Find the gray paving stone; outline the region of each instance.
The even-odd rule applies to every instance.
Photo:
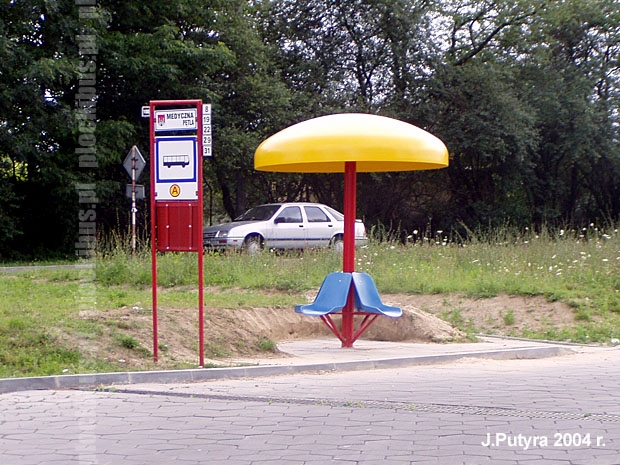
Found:
[[[120,465],[168,464],[319,464],[348,463],[360,465],[381,464],[553,465],[558,464],[617,465],[620,459],[620,351],[606,351],[604,357],[589,353],[542,360],[464,360],[437,366],[417,366],[344,373],[301,373],[269,378],[222,380],[214,379],[190,384],[137,386],[134,393],[120,391],[133,387],[119,387],[117,392],[34,391],[0,394],[0,456],[10,458],[6,465],[87,463]],[[563,433],[604,437],[605,445],[598,447],[555,446],[524,448],[507,446],[483,447],[487,432],[530,437]],[[31,444],[41,445],[36,452]]]

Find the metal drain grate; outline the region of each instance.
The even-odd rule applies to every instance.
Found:
[[[369,408],[415,412],[456,414],[465,415],[494,416],[565,420],[581,420],[620,423],[620,415],[610,414],[570,412],[538,411],[533,410],[478,406],[470,406],[443,404],[425,404],[383,401],[350,401],[304,398],[279,398],[256,396],[228,395],[192,393],[183,393],[171,391],[152,391],[128,389],[117,389],[111,390],[107,389],[103,391],[118,394],[147,395],[156,396],[216,400],[221,401],[237,401],[265,403],[308,405],[324,406],[334,408]]]

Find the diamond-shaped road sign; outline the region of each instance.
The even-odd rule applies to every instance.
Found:
[[[123,166],[131,178],[132,176],[132,171],[134,160],[135,158],[135,181],[139,178],[146,165],[146,162],[136,145],[134,145],[128,153],[123,163]]]

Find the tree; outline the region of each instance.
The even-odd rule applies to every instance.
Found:
[[[601,205],[607,205],[605,214],[610,218],[618,215],[605,193],[618,192],[612,180],[600,174],[615,172],[618,146],[613,140],[613,107],[609,97],[617,92],[617,74],[613,71],[618,48],[618,3],[614,0],[595,2],[467,2],[453,1],[446,4],[442,14],[450,26],[446,35],[446,53],[442,61],[446,65],[436,73],[436,81],[429,87],[433,111],[439,115],[438,130],[453,152],[450,169],[453,201],[466,215],[465,221],[489,223],[508,220],[521,224],[562,223],[591,221]]]
[[[99,200],[98,211],[98,225],[105,230],[122,229],[128,223],[128,204],[124,194],[127,177],[122,167],[122,162],[132,145],[138,145],[148,158],[149,136],[148,122],[140,117],[140,108],[153,100],[201,99],[205,102],[212,102],[216,108],[220,99],[215,87],[215,79],[234,59],[234,55],[222,39],[221,20],[234,12],[233,2],[214,0],[203,2],[188,0],[177,2],[121,2],[114,0],[103,0],[99,3],[106,27],[96,31],[98,42],[97,67],[97,167],[93,174],[97,182]],[[148,185],[148,174],[144,173],[143,178]]]
[[[583,224],[602,218],[610,219],[618,216],[618,179],[619,155],[617,115],[618,93],[618,57],[620,49],[620,6],[617,1],[602,0],[595,2],[574,1],[550,6],[541,11],[542,31],[537,46],[531,46],[531,59],[524,68],[520,80],[528,90],[525,95],[538,114],[536,129],[541,140],[537,151],[533,153],[530,189],[535,222],[561,222]]]
[[[148,127],[139,118],[139,108],[152,100],[199,98],[213,105],[214,157],[204,161],[205,183],[218,201],[222,201],[223,209],[216,212],[216,216],[236,216],[257,200],[265,198],[270,181],[253,173],[253,152],[264,137],[282,126],[283,113],[288,105],[288,91],[275,77],[268,53],[256,32],[251,7],[244,0],[212,0],[207,3],[187,0],[182,2],[102,2],[111,19],[102,40],[101,60],[103,64],[100,68],[103,79],[99,87],[104,107],[98,112],[103,117],[98,129],[104,142],[100,155],[106,165],[98,167],[103,179],[119,179],[119,169],[122,158],[137,138],[144,147],[148,146]],[[112,209],[104,216],[109,220],[116,220],[113,209],[118,211],[125,202],[119,180],[114,187],[115,199],[107,203]]]
[[[213,88],[219,99],[214,117],[216,127],[214,157],[206,162],[206,170],[212,183],[219,188],[225,212],[233,219],[255,204],[273,200],[273,180],[277,178],[266,173],[255,173],[253,162],[254,151],[263,139],[289,124],[290,92],[279,79],[271,51],[263,43],[258,33],[254,16],[255,11],[245,1],[238,1],[235,13],[224,18],[221,23],[222,33],[221,40],[226,43],[234,57],[213,79]]]
[[[337,112],[363,112],[383,114],[422,126],[429,122],[421,114],[422,92],[428,82],[435,51],[433,47],[433,1],[385,0],[315,0],[304,2],[281,0],[269,2],[270,9],[263,15],[263,33],[270,44],[277,45],[281,52],[280,64],[283,78],[293,91],[293,108],[297,111],[296,121]],[[415,196],[421,201],[426,198],[425,192],[433,191],[433,186],[411,181],[412,175],[396,174],[361,176],[358,194],[360,215],[372,217],[372,221],[387,223],[408,222],[407,216],[399,206],[404,198]],[[308,186],[301,191],[321,201],[342,208],[342,178],[337,176],[317,175],[305,175],[301,181]]]
[[[0,111],[0,175],[5,183],[0,208],[4,215],[0,225],[4,250],[19,250],[25,254],[41,256],[53,250],[72,254],[79,228],[76,183],[97,185],[97,227],[103,231],[124,227],[129,215],[123,187],[127,179],[121,163],[131,146],[148,147],[148,123],[140,118],[140,107],[155,99],[201,98],[214,105],[216,139],[215,150],[219,161],[242,167],[237,173],[247,173],[253,147],[261,136],[252,135],[264,128],[269,131],[269,121],[279,118],[278,102],[286,102],[286,92],[270,81],[268,68],[261,63],[260,47],[247,12],[247,1],[225,0],[163,2],[100,0],[89,18],[81,18],[75,2],[69,0],[47,1],[26,0],[3,3],[0,12],[0,70]],[[86,131],[93,142],[87,169],[80,165],[76,151]],[[80,96],[84,89],[95,91],[87,97]],[[223,192],[230,183],[221,187]]]
[[[433,172],[359,175],[358,212],[367,221],[410,230],[430,223],[445,230],[460,220],[472,227],[509,221],[519,224],[568,223],[582,224],[601,218],[616,220],[620,215],[620,121],[619,104],[620,6],[617,0],[547,2],[543,0],[446,0],[262,0],[98,1],[89,18],[80,17],[81,6],[70,0],[19,0],[0,3],[0,257],[72,253],[79,230],[76,184],[97,185],[97,226],[104,230],[124,228],[129,217],[123,186],[128,180],[120,164],[134,143],[147,154],[149,128],[139,109],[151,100],[197,98],[214,105],[214,158],[204,161],[205,182],[216,206],[209,216],[235,216],[256,202],[315,199],[342,208],[342,177],[338,175],[261,173],[253,170],[253,153],[260,142],[285,127],[309,118],[337,112],[366,112],[393,117],[424,128],[444,140],[451,154],[450,168]],[[78,150],[87,138],[92,142],[82,153]]]
[[[65,103],[66,89],[70,80],[76,76],[68,45],[62,42],[62,37],[73,36],[75,5],[69,1],[52,3],[34,0],[14,2],[3,2],[0,8],[0,148],[0,181],[3,185],[3,193],[0,205],[3,215],[2,219],[0,257],[18,257],[21,253],[39,254],[69,246],[71,240],[66,233],[73,214],[67,206],[72,193],[71,182],[76,178],[71,174],[69,154],[59,148],[72,137],[67,122],[70,109]]]

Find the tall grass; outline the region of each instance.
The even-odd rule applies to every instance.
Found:
[[[251,289],[298,290],[319,285],[326,274],[341,268],[341,256],[329,250],[308,250],[301,252],[280,252],[268,251],[252,256],[233,251],[229,252],[205,253],[203,257],[205,286],[233,287],[239,287]],[[97,261],[97,281],[106,285],[150,286],[152,281],[151,251],[145,247],[132,254],[126,240],[119,237],[105,240]],[[157,284],[164,287],[196,285],[198,278],[197,253],[160,253],[157,257]]]
[[[71,331],[85,335],[95,333],[98,329],[79,319],[75,310],[75,295],[79,282],[78,272],[69,270],[49,271],[27,271],[16,276],[8,275],[0,275],[0,377],[57,374],[69,371],[75,372],[98,371],[110,368],[108,364],[99,360],[89,361],[87,370],[78,348],[65,345],[59,339],[59,332]]]
[[[519,233],[510,228],[498,229],[484,233],[470,234],[467,240],[450,238],[442,234],[411,240],[405,245],[381,242],[359,252],[357,258],[357,270],[371,272],[381,292],[430,293],[456,293],[478,298],[491,297],[499,294],[520,295],[540,295],[551,301],[562,301],[573,307],[578,323],[571,329],[549,330],[544,334],[527,333],[522,336],[589,342],[594,341],[609,342],[610,338],[617,338],[620,331],[620,236],[616,227],[604,231],[592,226],[578,230],[545,230],[534,232],[529,230]]]
[[[357,263],[358,270],[371,272],[380,286],[387,292],[435,293],[456,292],[479,297],[487,297],[502,293],[522,295],[543,295],[550,299],[593,299],[610,310],[620,311],[620,274],[620,237],[615,228],[608,233],[597,231],[565,231],[533,233],[528,231],[518,236],[511,230],[495,232],[489,236],[474,236],[468,241],[452,242],[445,236],[432,241],[424,240],[412,242],[405,246],[386,243],[380,243],[358,254]]]
[[[600,309],[620,313],[620,236],[615,228],[604,232],[592,226],[581,230],[550,230],[518,232],[508,227],[485,232],[469,232],[467,239],[447,236],[440,231],[433,234],[410,235],[405,243],[392,238],[403,236],[381,231],[382,241],[372,238],[368,246],[356,249],[356,270],[370,273],[383,293],[459,293],[475,297],[490,297],[501,293],[517,295],[542,295],[551,300],[581,301]],[[253,256],[236,253],[207,253],[204,257],[204,278],[206,286],[234,287],[258,289],[304,291],[319,286],[326,274],[341,269],[342,257],[329,250],[310,250],[303,252],[266,252]],[[146,248],[132,257],[125,246],[118,246],[101,255],[97,262],[97,280],[105,285],[151,286],[151,256]],[[168,253],[157,255],[158,284],[164,287],[197,285],[197,255],[190,253]]]
[[[438,232],[420,234],[380,231],[381,240],[372,237],[368,246],[356,250],[356,269],[372,275],[381,293],[454,293],[480,298],[501,294],[522,295],[541,295],[552,301],[564,301],[574,309],[577,321],[574,327],[560,330],[551,328],[543,334],[522,334],[527,336],[576,341],[608,341],[620,337],[620,236],[616,228],[601,230],[591,226],[581,230],[516,231],[508,227],[485,232],[469,232],[467,239]],[[0,376],[48,374],[64,371],[114,369],[101,361],[93,360],[85,366],[77,347],[64,347],[58,337],[61,333],[94,340],[105,330],[101,323],[77,317],[75,295],[82,283],[78,270],[59,270],[33,270],[14,276],[0,274]],[[342,269],[342,257],[329,250],[310,250],[303,252],[277,253],[269,251],[253,256],[236,253],[207,253],[204,257],[204,286],[219,288],[218,292],[206,292],[205,306],[279,306],[289,308],[302,301],[304,291],[318,289],[326,274]],[[148,311],[150,307],[151,255],[146,245],[133,254],[123,238],[113,237],[104,242],[95,261],[96,306],[99,311],[136,306]],[[196,306],[197,274],[197,253],[167,253],[158,255],[157,266],[161,305]]]

